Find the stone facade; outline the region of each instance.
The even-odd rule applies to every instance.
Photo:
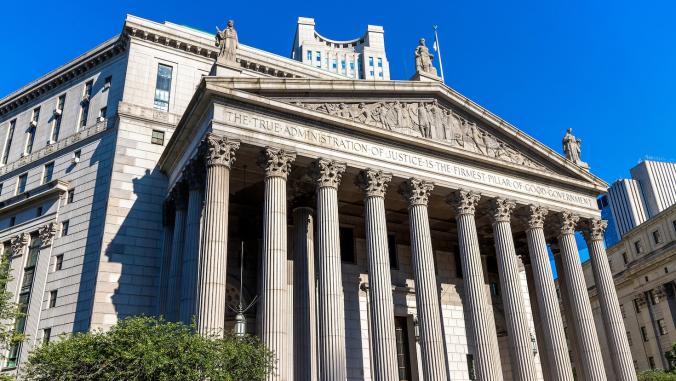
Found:
[[[196,321],[201,333],[222,334],[233,329],[234,315],[226,305],[259,299],[245,315],[248,330],[275,351],[279,364],[270,380],[499,380],[569,380],[568,351],[546,253],[547,241],[559,237],[578,317],[588,319],[591,311],[579,261],[568,242],[580,222],[599,221],[594,197],[607,187],[604,182],[438,81],[361,81],[238,44],[235,59],[216,61],[219,51],[212,35],[169,23],[160,24],[128,15],[121,35],[0,101],[0,138],[15,127],[7,162],[0,169],[0,242],[4,242],[15,280],[8,285],[27,312],[25,345],[11,349],[5,371],[14,371],[34,346],[65,333],[110,327],[123,317],[139,314],[161,314],[171,320]],[[594,334],[577,340],[593,353],[586,369],[603,368],[595,350],[600,344]],[[60,121],[60,135],[48,146],[54,120]],[[36,131],[32,152],[22,155],[31,131]],[[61,112],[52,112],[64,92],[67,100]],[[41,107],[36,127],[30,124],[37,106]],[[84,109],[90,110],[86,123],[79,122]],[[601,373],[588,372],[590,381],[602,378]],[[615,309],[606,297],[601,303]]]

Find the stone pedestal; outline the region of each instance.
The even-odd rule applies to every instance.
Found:
[[[203,152],[206,165],[206,179],[204,203],[203,231],[199,259],[199,269],[196,319],[198,331],[203,335],[224,335],[225,301],[227,274],[228,211],[229,207],[229,183],[230,171],[235,159],[235,153],[239,146],[239,142],[233,141],[214,135],[208,135],[203,144]]]
[[[415,286],[416,309],[420,330],[421,361],[425,380],[447,380],[446,357],[444,351],[444,340],[441,327],[441,317],[438,292],[434,262],[427,206],[430,193],[433,188],[433,184],[419,179],[410,178],[402,186],[401,193],[408,203],[412,263]]]

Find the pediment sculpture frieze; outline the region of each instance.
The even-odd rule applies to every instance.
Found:
[[[449,108],[443,107],[435,100],[422,102],[410,102],[398,101],[365,103],[367,102],[353,102],[315,103],[295,102],[294,104],[305,108],[348,119],[352,121],[408,135],[429,139],[458,148],[511,163],[541,170],[547,170],[544,166],[527,157],[502,140],[487,132],[476,123],[468,120]]]

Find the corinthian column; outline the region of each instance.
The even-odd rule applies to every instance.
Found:
[[[375,380],[380,381],[394,380],[398,379],[398,373],[392,289],[384,199],[386,190],[391,180],[391,175],[376,170],[368,169],[361,172],[357,180],[357,184],[365,193],[364,203],[365,209],[364,215],[368,261],[368,270],[372,342],[374,370],[373,374]]]
[[[184,182],[176,184],[172,192],[172,199],[175,207],[174,224],[171,251],[171,260],[169,270],[167,297],[167,319],[173,321],[178,320],[179,315],[180,303],[181,268],[183,257],[183,252],[185,232],[186,214],[186,206],[187,202],[184,190]]]
[[[224,332],[226,283],[227,279],[227,250],[229,195],[229,179],[230,171],[235,159],[235,153],[240,143],[227,138],[210,134],[205,138],[202,148],[206,164],[206,179],[204,203],[203,233],[199,256],[199,269],[196,319],[198,331],[203,335],[217,335],[222,336]]]
[[[492,224],[502,295],[512,365],[512,369],[515,380],[535,380],[536,376],[532,348],[530,331],[520,283],[519,268],[510,223],[511,213],[515,206],[513,201],[497,198],[492,201],[490,216]]]
[[[274,354],[278,359],[276,368],[266,379],[271,380],[287,380],[290,352],[291,348],[287,348],[287,308],[288,301],[287,292],[287,202],[286,193],[287,177],[296,155],[281,149],[266,147],[259,159],[259,165],[265,170],[265,183],[263,225],[263,244],[261,264],[262,269],[260,311],[261,323],[261,340]]]
[[[347,379],[345,336],[344,305],[342,283],[337,190],[341,180],[342,175],[346,168],[346,164],[324,159],[319,159],[313,163],[312,173],[317,185],[316,193],[317,197],[317,245],[319,266],[318,271],[318,288],[319,352],[320,381],[343,381]]]
[[[613,278],[609,265],[604,243],[603,237],[608,221],[597,219],[590,219],[587,224],[587,228],[583,231],[587,242],[592,263],[592,267],[605,329],[607,334],[610,353],[617,379],[621,381],[636,381],[637,377],[633,365],[632,357],[621,312]]]
[[[197,289],[198,262],[200,237],[200,223],[202,210],[204,179],[204,169],[202,161],[198,159],[193,159],[186,168],[184,175],[189,190],[188,195],[188,203],[185,234],[185,244],[183,253],[180,316],[180,321],[190,325],[195,313],[195,301]]]
[[[294,345],[294,381],[311,381],[317,378],[317,357],[315,277],[314,250],[314,225],[313,208],[302,206],[293,209],[294,264],[293,268],[294,274],[294,289],[293,293],[294,303],[294,335],[293,339]]]
[[[570,360],[563,324],[552,271],[547,250],[546,241],[543,230],[545,217],[549,211],[539,206],[531,205],[528,220],[528,228],[526,232],[538,307],[542,330],[546,356],[543,356],[550,362],[546,365],[550,372],[549,379],[559,381],[573,381],[572,366]]]
[[[415,287],[416,309],[420,330],[421,362],[425,381],[447,380],[447,374],[443,340],[438,292],[427,206],[430,193],[433,188],[433,183],[418,179],[411,178],[402,184],[400,191],[408,203],[412,262]]]
[[[606,380],[606,376],[588,293],[574,236],[579,217],[569,212],[561,212],[561,227],[558,240],[561,251],[562,275],[565,279],[566,289],[568,296],[572,318],[572,323],[575,327],[579,348],[577,348],[582,364],[580,364],[583,372],[584,379],[588,381],[599,381]]]
[[[487,298],[480,251],[474,216],[476,207],[480,198],[479,194],[471,191],[459,190],[451,195],[449,202],[455,208],[457,227],[459,238],[459,247],[463,272],[465,295],[470,321],[470,330],[474,343],[476,355],[476,372],[478,380],[486,381],[503,379],[498,349],[497,336],[493,314]]]

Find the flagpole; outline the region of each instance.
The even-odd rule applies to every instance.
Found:
[[[439,64],[441,73],[441,78],[443,83],[444,82],[445,84],[444,75],[443,66],[442,62],[441,51],[437,30],[437,25],[434,25],[433,27],[435,35],[435,42],[437,50],[437,52],[439,60]]]

